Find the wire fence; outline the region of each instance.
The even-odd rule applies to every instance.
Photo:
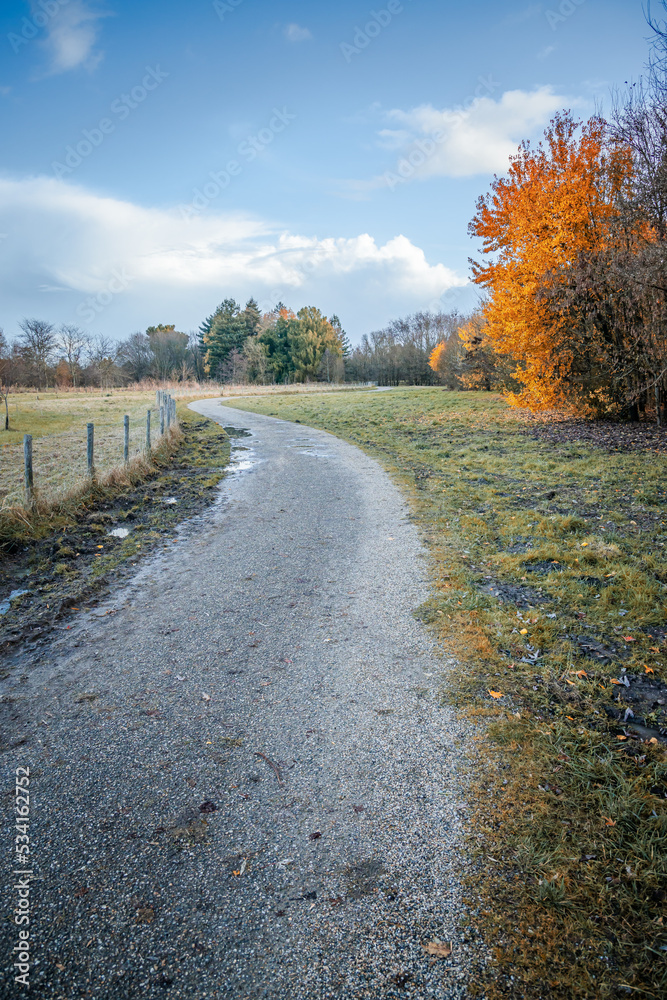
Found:
[[[34,435],[25,433],[23,440],[3,446],[0,467],[0,503],[3,508],[34,503],[37,496],[42,500],[51,501],[80,489],[91,479],[103,480],[116,471],[139,459],[150,461],[151,453],[178,423],[175,399],[163,389],[155,392],[155,405],[128,407],[126,413],[75,424],[68,430],[58,433]]]

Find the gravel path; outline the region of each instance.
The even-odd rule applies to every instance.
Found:
[[[19,765],[31,768],[32,905],[31,993],[16,988],[8,959],[18,930],[6,917],[1,930],[4,959],[2,997],[77,998],[227,998],[231,1000],[407,997],[434,1000],[464,997],[468,954],[457,930],[462,913],[459,895],[461,802],[456,773],[459,748],[471,735],[437,699],[444,662],[412,612],[427,596],[423,553],[402,498],[380,466],[361,451],[323,432],[202,401],[192,407],[224,424],[248,429],[253,436],[237,439],[235,472],[224,481],[217,509],[187,526],[112,602],[81,614],[36,663],[28,655],[1,685],[5,809],[3,865],[11,858],[13,773]],[[433,959],[422,947],[434,940],[454,942],[451,958]]]

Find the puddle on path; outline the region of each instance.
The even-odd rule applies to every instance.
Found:
[[[13,601],[29,593],[29,590],[22,589],[20,590],[13,590],[7,598],[0,602],[0,615],[5,615],[10,609]]]

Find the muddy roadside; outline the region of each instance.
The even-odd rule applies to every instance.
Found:
[[[25,651],[32,652],[47,641],[53,632],[69,629],[68,618],[78,611],[94,608],[105,596],[136,572],[139,563],[157,549],[169,544],[184,524],[216,504],[220,483],[231,468],[230,456],[241,459],[244,451],[243,431],[224,427],[183,407],[180,415],[183,435],[172,454],[152,473],[135,486],[117,492],[103,491],[94,502],[83,504],[45,537],[7,545],[0,555],[0,679],[5,679]]]

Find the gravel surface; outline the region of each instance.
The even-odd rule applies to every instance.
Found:
[[[203,401],[192,407],[224,424],[250,430],[251,437],[236,438],[236,471],[223,482],[220,501],[206,516],[189,522],[163,552],[147,560],[133,581],[103,606],[82,613],[44,652],[27,654],[0,687],[5,785],[3,885],[10,888],[14,769],[30,765],[32,864],[32,966],[30,992],[16,986],[10,964],[18,930],[6,915],[2,925],[3,997],[77,998],[272,998],[463,998],[470,955],[460,936],[461,792],[456,769],[471,731],[440,703],[438,691],[446,664],[412,612],[428,595],[423,551],[403,500],[381,467],[361,451],[323,432]],[[453,943],[451,958],[433,958],[423,947],[434,940]],[[13,890],[5,893],[5,915],[15,906]]]

